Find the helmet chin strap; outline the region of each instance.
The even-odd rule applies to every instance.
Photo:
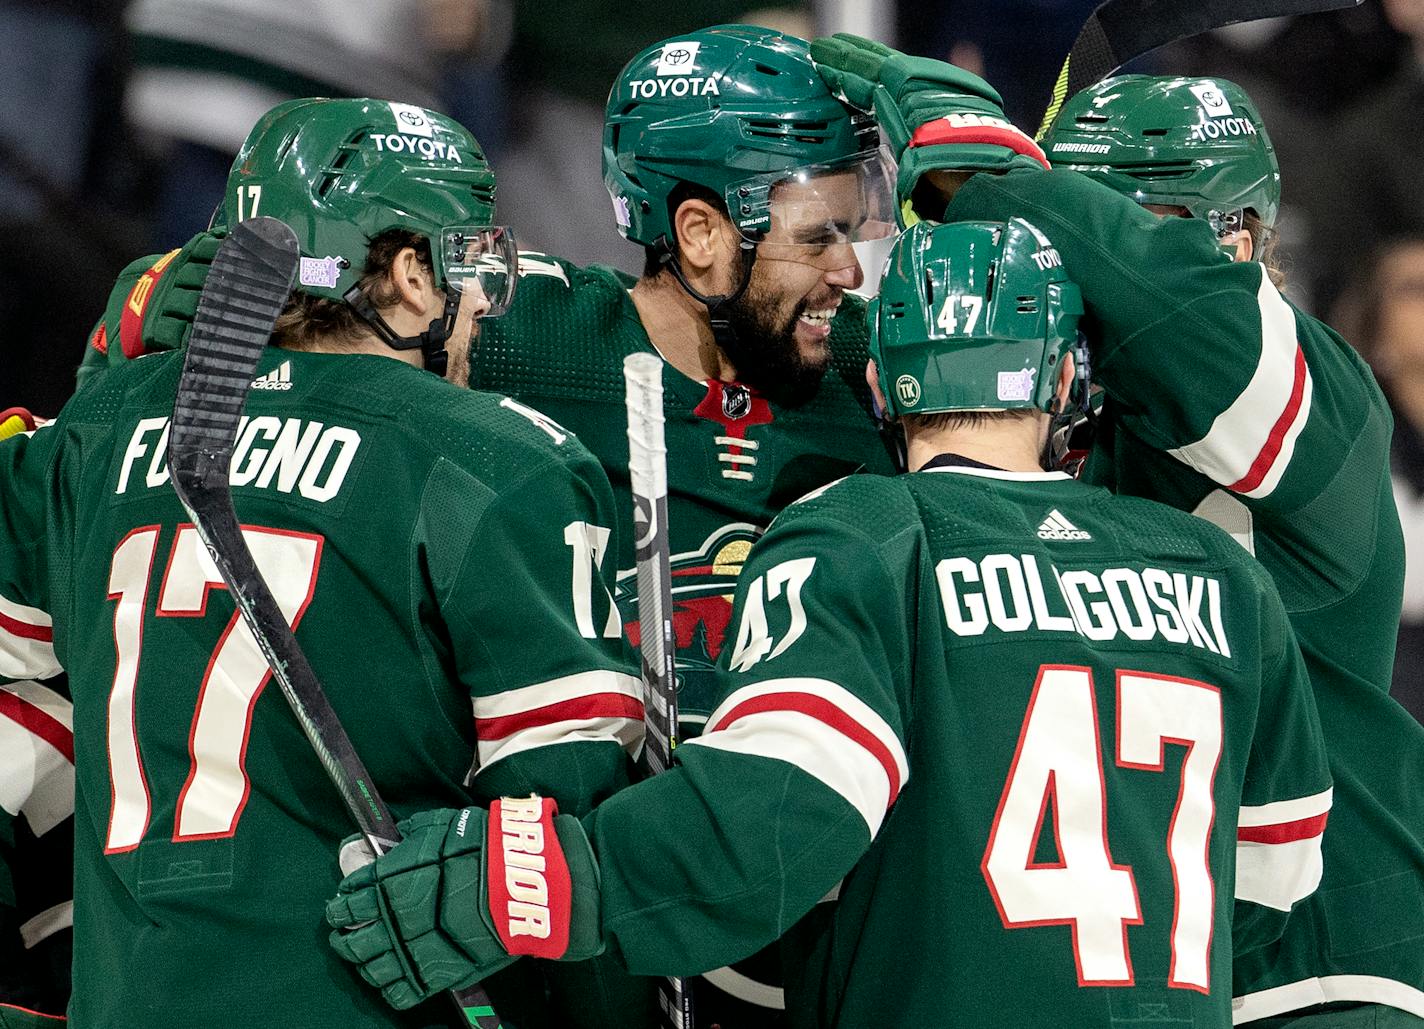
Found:
[[[739,246],[742,274],[741,282],[731,294],[704,295],[691,286],[681,268],[678,258],[666,236],[661,236],[655,245],[660,264],[669,270],[686,293],[706,307],[715,344],[725,352],[735,340],[735,329],[731,321],[731,306],[745,294],[749,285],[757,251],[756,244],[746,240],[740,240]]]
[[[442,314],[431,321],[425,331],[417,335],[403,337],[396,334],[359,286],[353,286],[342,296],[345,303],[392,349],[403,351],[417,348],[421,350],[424,368],[437,375],[444,377],[448,361],[447,343],[453,330],[459,305],[458,295],[452,290],[447,291]]]

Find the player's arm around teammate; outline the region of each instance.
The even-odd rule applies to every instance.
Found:
[[[916,228],[896,245],[871,338],[891,413],[928,416],[908,426],[910,474],[893,480],[853,476],[791,506],[754,549],[736,593],[736,642],[708,732],[681,748],[678,768],[616,795],[581,821],[552,815],[539,800],[503,800],[491,810],[433,811],[411,822],[408,842],[347,879],[328,909],[333,946],[397,1007],[530,952],[577,958],[603,947],[638,973],[689,974],[737,958],[791,930],[838,881],[841,899],[829,927],[789,942],[788,1011],[806,1026],[1095,1025],[1139,1004],[1228,1023],[1231,945],[1260,946],[1276,936],[1286,911],[1314,888],[1330,788],[1317,723],[1290,627],[1269,584],[1226,536],[1168,508],[1115,498],[1042,467],[1052,423],[1075,393],[1076,291],[1041,258],[1040,232],[1016,222]],[[1172,615],[1110,614],[1107,600],[1086,607],[1068,582],[1140,581],[1162,563],[1179,577],[1157,568],[1157,598]],[[1054,808],[1058,862],[1037,857],[1046,807]],[[988,588],[1011,563],[1020,576],[1012,598]],[[1196,758],[1165,766],[1163,744],[1187,742]],[[1194,625],[1228,619],[1203,634],[1183,620],[1195,576]],[[996,417],[935,421],[937,413],[985,411]],[[1224,597],[1214,615],[1201,610],[1202,595]],[[1006,999],[999,984],[1011,973],[1019,987]]]
[[[1424,1018],[1424,953],[1418,946],[1418,912],[1424,900],[1424,796],[1415,777],[1397,772],[1420,765],[1424,735],[1387,695],[1401,591],[1402,545],[1388,477],[1389,413],[1369,370],[1337,333],[1282,298],[1271,275],[1268,238],[1280,196],[1279,173],[1265,128],[1245,93],[1223,80],[1124,76],[1072,97],[1044,139],[1048,160],[1079,173],[1022,171],[1023,134],[1000,135],[997,166],[982,153],[989,138],[970,107],[932,82],[950,73],[860,40],[817,41],[831,78],[887,118],[910,124],[901,165],[901,195],[926,217],[964,218],[1027,214],[1055,239],[1055,256],[1083,287],[1086,308],[1098,329],[1090,338],[1093,377],[1108,393],[1099,438],[1083,474],[1115,491],[1160,500],[1219,524],[1255,555],[1274,581],[1301,644],[1329,744],[1336,787],[1332,833],[1325,842],[1325,883],[1269,959],[1254,957],[1238,965],[1239,1022],[1327,1003],[1373,1006],[1356,1017]],[[1340,1011],[1323,1009],[1325,1025]]]

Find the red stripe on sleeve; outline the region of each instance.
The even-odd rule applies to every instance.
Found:
[[[73,732],[61,722],[45,711],[7,690],[0,690],[0,715],[8,718],[39,738],[44,740],[65,756],[70,763],[74,762]]]
[[[1287,405],[1273,426],[1267,440],[1244,477],[1226,488],[1234,492],[1245,493],[1258,487],[1264,479],[1280,452],[1286,434],[1294,422],[1302,402],[1307,372],[1307,367],[1303,350],[1297,345],[1293,386]]]
[[[1289,843],[1320,836],[1324,831],[1328,816],[1327,812],[1321,814],[1289,822],[1262,826],[1238,827],[1237,836],[1238,842],[1273,844]]]
[[[508,715],[475,719],[477,738],[486,742],[505,738],[521,731],[563,721],[609,718],[623,718],[641,721],[644,716],[643,704],[636,698],[621,693],[600,693],[544,706]]]
[[[18,637],[52,644],[53,636],[52,627],[31,624],[19,620],[0,612],[0,629]]]
[[[737,705],[707,731],[712,732],[726,728],[742,718],[754,714],[768,712],[793,711],[813,717],[841,733],[870,753],[883,767],[890,785],[889,804],[894,805],[901,785],[899,769],[891,753],[882,741],[867,729],[829,701],[812,694],[788,692],[767,694],[750,698]]]

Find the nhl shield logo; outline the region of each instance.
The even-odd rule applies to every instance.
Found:
[[[729,419],[741,419],[751,412],[752,400],[750,389],[740,384],[730,383],[725,385],[722,397],[722,406],[724,415]]]

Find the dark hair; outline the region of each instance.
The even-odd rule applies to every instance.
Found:
[[[302,291],[295,291],[274,325],[272,344],[288,349],[303,351],[358,348],[370,335],[371,329],[346,302],[321,297]],[[428,238],[405,229],[394,228],[381,233],[371,241],[359,286],[378,310],[389,308],[399,301],[398,293],[388,280],[388,274],[397,255],[407,247],[413,248],[422,267],[433,275],[433,264]]]
[[[950,411],[925,414],[904,414],[900,419],[907,429],[913,429],[918,432],[981,428],[990,423],[1029,419],[1040,412],[1034,408],[1020,408],[1016,409],[977,411]]]
[[[1252,241],[1253,258],[1261,264],[1274,285],[1280,290],[1286,286],[1286,274],[1276,254],[1280,235],[1274,227],[1266,225],[1254,211],[1248,208],[1243,213],[1243,227],[1248,233]]]
[[[688,182],[679,182],[670,193],[667,200],[669,225],[673,227],[674,236],[676,232],[675,214],[680,205],[689,200],[699,200],[707,203],[724,216],[730,217],[723,198],[707,187]],[[661,252],[653,246],[644,246],[645,259],[642,278],[655,278],[664,267]],[[677,254],[677,241],[674,237],[668,241],[673,248],[673,252]]]

